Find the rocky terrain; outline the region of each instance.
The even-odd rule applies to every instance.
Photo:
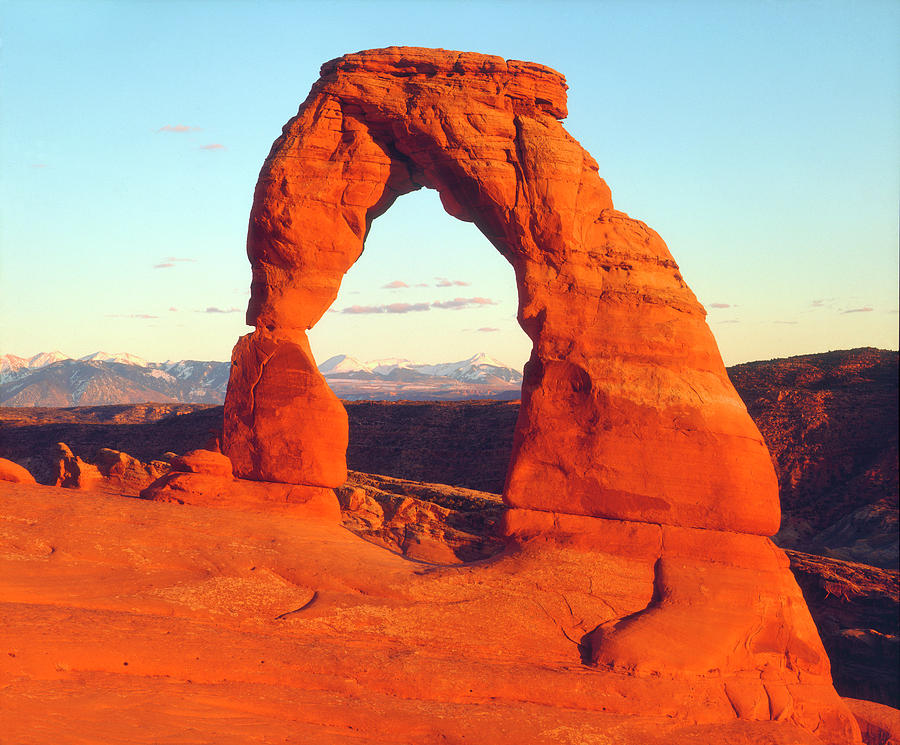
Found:
[[[486,558],[501,549],[495,534],[501,510],[499,496],[518,406],[514,402],[420,403],[348,402],[351,432],[348,462],[355,471],[338,491],[346,526],[371,541],[412,558],[456,562]],[[821,513],[840,525],[870,500],[891,502],[891,478],[896,479],[896,423],[890,416],[896,409],[896,352],[852,350],[752,364],[729,371],[756,414],[766,440],[772,442],[787,516],[798,495],[813,495],[816,484],[824,484]],[[897,705],[898,620],[896,563],[884,562],[887,570],[865,565],[876,563],[884,554],[861,555],[862,564],[814,555],[826,552],[838,557],[867,544],[883,547],[896,538],[896,506],[883,524],[863,525],[852,545],[839,540],[829,545],[820,537],[830,524],[808,511],[820,532],[781,533],[792,548],[791,563],[833,662],[836,683],[841,694]],[[46,484],[56,475],[55,442],[66,442],[87,461],[96,462],[102,447],[123,451],[145,462],[163,457],[166,451],[180,453],[208,444],[221,429],[221,408],[156,404],[55,409],[11,408],[1,409],[0,455],[25,465]],[[789,395],[781,395],[787,371],[801,369],[812,375],[819,369],[829,373],[812,391],[793,382]],[[833,451],[847,459],[844,472],[829,469],[828,456]],[[814,447],[819,459],[798,458],[797,451]],[[841,489],[841,473],[868,475],[868,480],[852,477]],[[787,481],[788,464],[803,463]],[[752,387],[741,374],[748,367],[753,372]],[[852,414],[840,412],[842,402],[852,406]],[[847,448],[847,442],[857,444],[857,454]],[[871,465],[887,464],[881,473]],[[800,433],[792,445],[788,435]]]
[[[639,577],[632,576],[633,564],[570,547],[536,546],[473,564],[448,566],[409,560],[331,524],[245,510],[156,503],[109,494],[0,482],[0,617],[4,630],[0,660],[0,710],[16,714],[3,719],[3,740],[22,745],[94,743],[259,745],[297,740],[328,744],[429,745],[434,742],[548,745],[614,742],[654,745],[821,745],[823,740],[788,721],[736,717],[727,699],[711,696],[715,679],[688,693],[682,681],[648,681],[636,691],[626,677],[578,663],[579,615],[594,612],[588,585],[616,605],[626,603]],[[849,700],[870,745],[883,745],[893,711]],[[635,704],[656,706],[650,684],[667,692],[668,714],[635,713]],[[692,705],[692,696],[703,696],[707,719],[680,715]]]
[[[729,374],[766,440],[778,473],[784,519],[780,539],[783,545],[895,569],[898,565],[898,352],[865,348],[744,364],[729,369]]]
[[[778,475],[784,522],[778,541],[785,547],[897,569],[897,502],[898,486],[897,393],[898,352],[861,349],[750,363],[730,368],[728,372],[771,450]],[[350,426],[348,465],[353,470],[501,493],[518,409],[517,402],[431,403],[346,402]],[[107,406],[66,409],[10,408],[0,409],[0,454],[41,473],[47,449],[62,440],[86,458],[106,446],[148,461],[168,451],[182,452],[205,444],[221,430],[221,408],[147,404],[139,406]]]

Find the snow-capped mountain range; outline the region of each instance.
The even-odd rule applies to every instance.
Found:
[[[0,375],[4,375],[1,381],[6,382],[8,375],[22,371],[33,371],[60,361],[71,360],[72,358],[58,351],[46,353],[40,353],[29,358],[24,358],[9,354],[0,357]],[[110,354],[102,351],[98,351],[77,359],[81,361],[116,362],[143,367],[147,367],[149,363],[141,357],[128,353]]]
[[[148,402],[223,403],[228,382],[230,362],[187,360],[150,362],[134,354],[97,352],[75,359],[55,350],[25,358],[8,354],[0,357],[0,406],[77,406]],[[467,359],[451,363],[429,364],[396,358],[381,359],[364,362],[347,355],[336,355],[318,366],[338,397],[350,400],[456,400],[480,398],[516,399],[520,395],[521,372],[481,352]]]
[[[500,381],[521,385],[522,373],[482,352],[467,359],[456,362],[432,364],[414,362],[407,359],[391,358],[362,362],[353,357],[345,355],[337,355],[320,364],[318,368],[327,379],[346,377],[357,379],[366,377],[398,379],[404,377],[403,373],[407,371],[415,374],[415,380],[422,376],[435,378],[440,377],[471,383],[493,383]]]
[[[187,360],[152,363],[134,354],[97,352],[75,359],[55,351],[26,358],[10,355],[0,356],[0,406],[67,406],[154,402],[205,403],[221,403],[224,399],[231,363]]]

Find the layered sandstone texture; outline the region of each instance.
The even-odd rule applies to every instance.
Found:
[[[686,570],[705,531],[631,523],[594,519],[608,546],[601,551],[577,534],[570,541],[523,538],[516,548],[470,565],[415,562],[370,543],[335,524],[271,511],[138,500],[105,493],[0,482],[0,712],[0,739],[19,745],[206,743],[236,744],[298,742],[325,745],[465,743],[548,745],[571,743],[766,745],[859,745],[859,731],[852,715],[825,679],[807,676],[808,667],[826,664],[817,650],[798,645],[777,624],[762,623],[747,645],[735,645],[721,659],[762,656],[771,664],[761,670],[704,670],[709,658],[687,659],[664,675],[648,671],[672,649],[733,628],[739,611],[758,621],[768,605],[783,617],[804,615],[803,603],[773,570],[780,558],[771,552],[761,573],[746,572],[746,564],[761,536],[707,536],[706,541],[723,540],[719,564],[702,569],[707,580],[734,567],[737,576],[715,616],[688,615],[638,661],[639,670],[590,663],[583,639],[591,630],[633,618],[658,592],[676,615],[688,608],[655,578],[659,554],[668,553],[672,575]],[[877,711],[865,714],[868,730],[885,732]],[[783,662],[785,646],[794,658]]]
[[[220,452],[199,449],[171,459],[171,471],[160,477],[140,492],[140,497],[153,501],[206,506],[216,508],[231,508],[287,515],[302,519],[321,520],[334,524],[340,521],[340,507],[334,491],[323,487],[242,480],[234,478],[232,462]]]
[[[260,173],[249,224],[248,250],[253,276],[247,322],[257,328],[236,345],[225,410],[224,448],[242,478],[336,487],[345,480],[346,417],[315,366],[305,335],[334,301],[344,274],[361,255],[369,225],[402,194],[424,187],[437,190],[448,214],[474,223],[510,263],[518,284],[520,325],[533,341],[504,495],[510,506],[535,510],[766,535],[779,529],[776,479],[765,445],[728,379],[704,314],[661,238],[647,226],[616,210],[595,162],[559,123],[566,115],[566,85],[563,76],[541,65],[476,54],[414,48],[389,48],[348,55],[325,64],[306,101],[275,143]]]

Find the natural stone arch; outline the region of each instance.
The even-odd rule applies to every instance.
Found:
[[[346,478],[347,415],[317,370],[305,335],[333,302],[344,274],[361,254],[369,225],[402,194],[424,186],[436,189],[448,214],[475,224],[514,268],[519,294],[518,321],[533,342],[504,496],[510,506],[524,509],[771,535],[779,526],[777,486],[766,446],[729,381],[702,308],[686,284],[662,239],[644,224],[616,211],[595,162],[558,122],[566,115],[565,78],[544,66],[476,54],[409,48],[391,48],[348,55],[323,65],[320,78],[272,148],[258,179],[248,233],[248,253],[254,273],[247,322],[257,329],[236,344],[225,410],[225,450],[243,478],[331,487]]]

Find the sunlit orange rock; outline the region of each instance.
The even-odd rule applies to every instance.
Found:
[[[141,497],[152,501],[288,515],[304,519],[324,520],[336,524],[341,520],[340,508],[333,490],[321,487],[241,480],[214,474],[183,471],[173,471],[154,482],[140,493]]]
[[[236,475],[257,480],[331,487],[340,486],[346,479],[346,451],[348,439],[348,425],[346,412],[317,369],[304,332],[293,339],[263,329],[241,338],[233,351],[229,388],[236,391],[226,399],[224,427],[224,452],[232,461]]]
[[[535,344],[526,374],[505,496],[511,506],[767,535],[779,528],[777,485],[767,450],[728,378],[704,314],[662,240],[647,226],[616,210],[595,162],[558,122],[566,115],[566,86],[563,76],[544,66],[476,54],[412,48],[390,48],[348,55],[325,64],[319,81],[271,149],[257,184],[247,239],[254,282],[246,321],[257,329],[238,343],[226,402],[224,447],[240,477],[331,486],[342,483],[346,443],[339,406],[316,369],[305,335],[334,301],[343,276],[361,254],[368,226],[402,194],[424,187],[436,189],[450,215],[475,223],[511,264],[519,287],[519,322]]]
[[[130,495],[136,495],[154,481],[172,469],[170,464],[164,461],[155,460],[145,463],[124,452],[107,448],[101,448],[94,458],[94,464],[110,487]]]
[[[180,472],[208,474],[229,479],[233,477],[233,466],[230,460],[220,452],[198,449],[170,459],[172,470]]]
[[[32,474],[24,467],[10,460],[4,458],[0,458],[0,481],[7,481],[15,483],[19,483],[34,484],[36,481]]]
[[[197,449],[171,459],[172,471],[162,476],[140,492],[141,497],[148,500],[209,507],[240,509],[285,514],[306,519],[315,519],[338,523],[341,518],[339,503],[333,490],[320,487],[234,479],[231,460],[219,452]]]
[[[582,562],[604,554],[626,564],[638,587],[614,606],[588,591],[582,608],[564,599],[570,619],[559,627],[585,661],[613,676],[595,686],[598,696],[613,678],[627,680],[629,711],[671,716],[673,696],[695,691],[697,698],[679,699],[678,710],[712,723],[726,717],[789,721],[829,742],[859,742],[859,730],[830,683],[829,663],[784,555],[764,537],[776,533],[780,520],[776,478],[765,444],[729,380],[704,313],[659,235],[616,209],[594,161],[558,122],[566,115],[566,84],[561,74],[540,65],[475,54],[413,48],[391,48],[351,54],[327,63],[297,115],[287,123],[259,173],[246,244],[253,274],[247,322],[257,329],[236,344],[225,407],[223,450],[242,479],[336,488],[346,477],[347,419],[318,371],[306,335],[334,301],[343,276],[361,255],[369,226],[401,195],[423,187],[436,189],[448,214],[475,224],[512,266],[518,286],[520,324],[533,342],[504,493],[510,508],[505,531],[513,545],[509,566],[534,555],[544,588],[574,580],[564,547],[576,547]]]
[[[582,663],[584,633],[638,612],[653,600],[660,527],[651,524],[568,516],[604,525],[607,549],[552,542],[539,536],[484,562],[443,566],[413,561],[363,540],[334,522],[302,519],[275,511],[152,502],[109,494],[0,482],[0,602],[5,641],[0,656],[0,705],[4,743],[48,743],[78,743],[155,745],[164,742],[300,742],[320,745],[346,743],[423,745],[436,742],[511,745],[614,743],[622,745],[860,745],[858,726],[824,677],[802,672],[812,661],[805,649],[795,664],[780,653],[792,648],[788,631],[773,636],[769,624],[722,659],[763,656],[773,664],[760,670],[712,670],[700,675],[689,659],[679,670],[656,673],[652,664],[633,671]],[[645,652],[651,664],[679,653],[669,648],[710,633],[744,608],[751,622],[758,623],[760,602],[795,613],[792,594],[780,601],[781,582],[767,570],[759,578],[760,600],[730,592],[732,606],[705,620],[702,605]],[[746,564],[759,537],[743,536],[728,541],[731,565]],[[688,547],[691,531],[673,542],[673,560]]]
[[[68,488],[85,490],[95,488],[103,481],[103,476],[97,466],[86,462],[74,454],[70,448],[64,443],[60,442],[56,446],[56,476],[54,485]]]

